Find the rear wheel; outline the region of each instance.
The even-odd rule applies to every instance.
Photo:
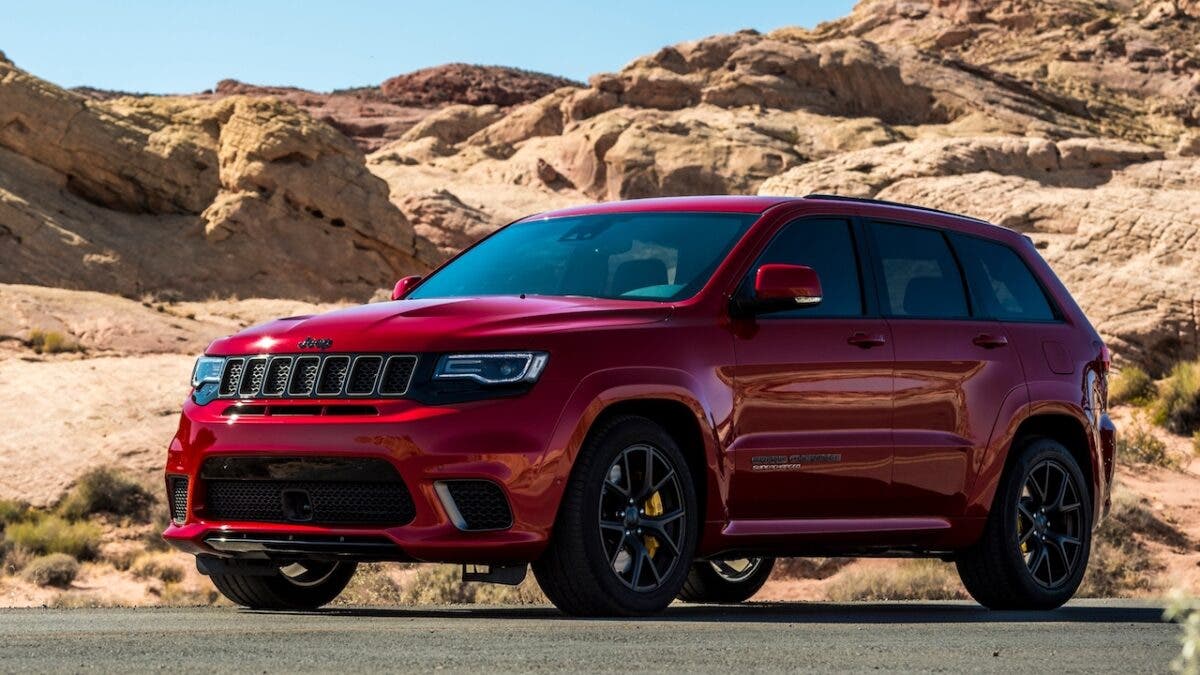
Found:
[[[738,603],[747,600],[760,590],[769,577],[774,564],[774,558],[746,558],[748,559],[728,560],[700,561],[693,565],[678,597],[685,602],[702,603]]]
[[[981,541],[958,557],[957,568],[966,589],[978,602],[992,609],[1052,609],[1060,606],[1071,598],[1082,581],[1089,558],[1092,526],[1091,499],[1082,473],[1073,457],[1063,445],[1051,439],[1037,438],[1026,443],[999,488]]]
[[[333,562],[299,561],[280,566],[270,574],[239,575],[234,573],[210,574],[213,583],[222,594],[232,602],[252,609],[293,610],[313,609],[327,604],[337,597],[350,581],[356,569],[356,563]]]
[[[559,609],[572,615],[640,615],[661,611],[676,597],[688,573],[696,543],[699,514],[690,470],[675,440],[657,424],[643,417],[623,416],[611,420],[591,436],[581,452],[564,497],[548,551],[531,566],[542,590]]]

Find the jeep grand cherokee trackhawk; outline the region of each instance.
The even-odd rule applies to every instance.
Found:
[[[639,200],[574,208],[526,218],[494,233],[426,277],[400,280],[393,301],[270,322],[215,341],[198,362],[165,467],[172,519],[164,538],[197,557],[198,567],[233,602],[258,609],[313,608],[335,599],[362,560],[461,563],[466,580],[518,583],[528,565],[555,606],[577,615],[643,614],[663,610],[674,598],[697,602],[742,602],[763,586],[776,556],[928,556],[954,561],[971,596],[991,608],[1054,608],[1071,598],[1085,572],[1093,529],[1109,508],[1116,432],[1105,411],[1109,350],[1027,237],[982,221],[926,209],[868,200],[812,195],[804,198],[728,197]]]

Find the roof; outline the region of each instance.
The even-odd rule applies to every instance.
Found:
[[[614,213],[665,212],[756,213],[761,213],[778,204],[795,201],[795,197],[753,196],[692,196],[625,200],[583,205],[538,214],[530,218],[543,218]]]

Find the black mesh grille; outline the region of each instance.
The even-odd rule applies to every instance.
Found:
[[[256,396],[261,390],[265,375],[267,363],[266,357],[248,359],[245,373],[243,374],[239,392],[243,396]]]
[[[506,498],[502,490],[497,484],[483,480],[446,481],[446,486],[468,530],[492,530],[509,528],[512,524],[512,515]]]
[[[345,382],[350,361],[350,357],[329,357],[324,360],[318,381],[317,390],[317,395],[339,395],[342,391]]]
[[[416,357],[408,356],[393,356],[388,358],[380,387],[380,394],[402,395],[406,393],[416,364]]]
[[[415,514],[412,496],[391,464],[383,460],[362,459],[354,460],[311,458],[239,458],[234,460],[217,458],[207,461],[201,475],[204,489],[204,516],[214,520],[260,522],[311,522],[315,524],[342,524],[404,525],[411,521]]]
[[[226,363],[219,391],[219,396],[231,396],[236,395],[244,367],[244,359],[231,359]]]
[[[382,363],[382,357],[376,356],[365,356],[355,359],[347,388],[347,394],[366,395],[373,393],[375,385]]]
[[[319,357],[298,357],[294,368],[295,373],[288,391],[291,396],[306,396],[312,393],[315,385],[320,363]]]
[[[280,396],[284,394],[286,389],[292,366],[292,358],[283,357],[272,359],[267,370],[265,384],[263,390],[263,394],[269,396]]]
[[[377,396],[402,396],[407,393],[417,362],[416,355],[360,354],[293,355],[232,357],[226,362],[218,393],[219,398],[307,398],[311,397],[332,398]]]
[[[182,524],[186,521],[187,507],[188,478],[182,476],[170,477],[169,483],[170,497],[170,513],[172,521],[176,524]]]

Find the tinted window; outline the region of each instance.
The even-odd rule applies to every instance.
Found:
[[[810,266],[818,273],[822,286],[823,298],[821,303],[812,307],[774,313],[770,317],[807,316],[857,316],[862,314],[862,297],[855,248],[848,221],[806,219],[787,224],[770,243],[755,266],[771,263],[784,263]],[[748,280],[747,292],[752,286],[752,280]]]
[[[1012,250],[1003,244],[967,236],[954,236],[954,243],[966,270],[970,286],[985,315],[996,319],[1014,321],[1048,321],[1056,319],[1055,314],[1042,288],[1023,260]]]
[[[752,214],[700,213],[626,213],[540,219],[513,224],[474,246],[418,286],[407,298],[416,299],[524,294],[669,301],[690,297],[701,289],[726,254],[759,216]]]
[[[874,238],[879,253],[882,288],[880,294],[886,313],[899,317],[946,318],[963,318],[969,314],[962,278],[950,248],[941,232],[931,229],[881,223],[872,223]]]

